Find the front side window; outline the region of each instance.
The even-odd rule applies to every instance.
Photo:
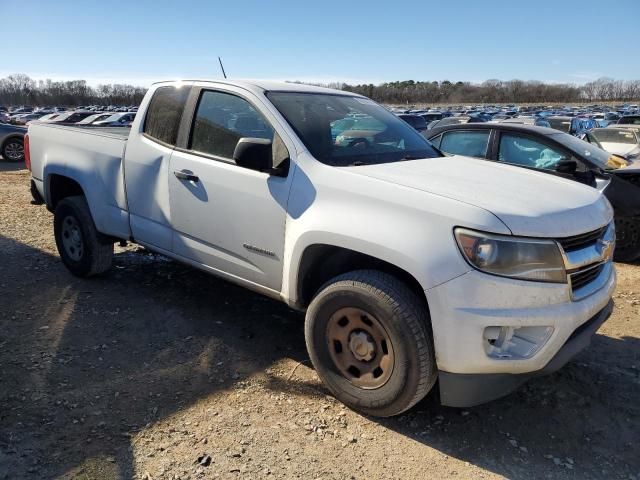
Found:
[[[565,157],[562,153],[544,144],[530,138],[503,133],[500,139],[498,161],[540,169],[548,169],[553,170]]]
[[[439,147],[441,151],[452,154],[484,158],[486,155],[490,131],[454,131],[443,134]]]
[[[234,151],[239,140],[244,137],[261,138],[273,140],[274,136],[274,130],[257,110],[246,100],[235,95],[216,91],[203,91],[198,106],[191,136],[189,147],[192,150],[227,159],[233,159]]]
[[[269,99],[292,127],[306,147],[316,159],[328,165],[341,166],[359,165],[438,157],[440,155],[423,136],[404,121],[370,99],[345,95],[318,93],[284,92],[275,91],[266,93]]]
[[[154,94],[148,106],[143,132],[147,135],[166,144],[175,145],[181,119],[185,104],[189,91],[187,87],[179,87],[168,86],[158,88]]]

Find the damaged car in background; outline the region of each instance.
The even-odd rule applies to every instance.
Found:
[[[582,183],[601,190],[613,206],[615,214],[617,241],[614,259],[623,262],[630,262],[640,258],[640,160],[631,161],[603,150],[596,145],[582,140],[572,135],[548,128],[499,122],[479,124],[451,125],[431,130],[427,137],[437,148],[446,153],[474,157],[536,170]]]
[[[611,126],[606,128],[597,128],[590,131],[585,134],[583,139],[588,142],[595,145],[608,152],[630,161],[634,161],[640,159],[640,134],[635,130],[623,128],[616,128]]]

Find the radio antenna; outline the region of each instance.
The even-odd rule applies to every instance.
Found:
[[[227,77],[220,57],[218,57],[219,62],[222,73],[224,78],[227,79]]]

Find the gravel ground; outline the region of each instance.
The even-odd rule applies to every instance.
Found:
[[[328,394],[309,365],[304,346],[302,316],[282,305],[133,246],[117,249],[114,268],[106,277],[84,281],[71,276],[59,261],[52,236],[52,215],[42,206],[29,205],[28,174],[0,162],[0,278],[0,479],[95,478],[179,479],[200,478],[407,479],[440,478],[607,478],[640,480],[640,265],[618,265],[619,279],[614,315],[601,329],[590,347],[557,374],[533,380],[506,398],[464,411],[442,407],[433,393],[411,411],[399,417],[383,420],[367,418],[344,408]]]

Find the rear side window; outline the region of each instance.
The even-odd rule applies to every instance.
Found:
[[[175,145],[183,111],[186,100],[189,93],[189,89],[184,87],[178,88],[171,86],[158,88],[150,102],[147,112],[143,132],[147,135],[161,142],[171,145]]]
[[[199,102],[195,119],[189,148],[196,151],[227,159],[233,159],[234,150],[239,140],[244,137],[261,138],[273,140],[274,132],[272,128],[262,116],[249,102],[235,95],[214,91],[204,91]]]
[[[490,131],[456,131],[443,134],[442,139],[439,145],[440,150],[447,153],[475,157],[480,157],[484,158],[486,155]]]

